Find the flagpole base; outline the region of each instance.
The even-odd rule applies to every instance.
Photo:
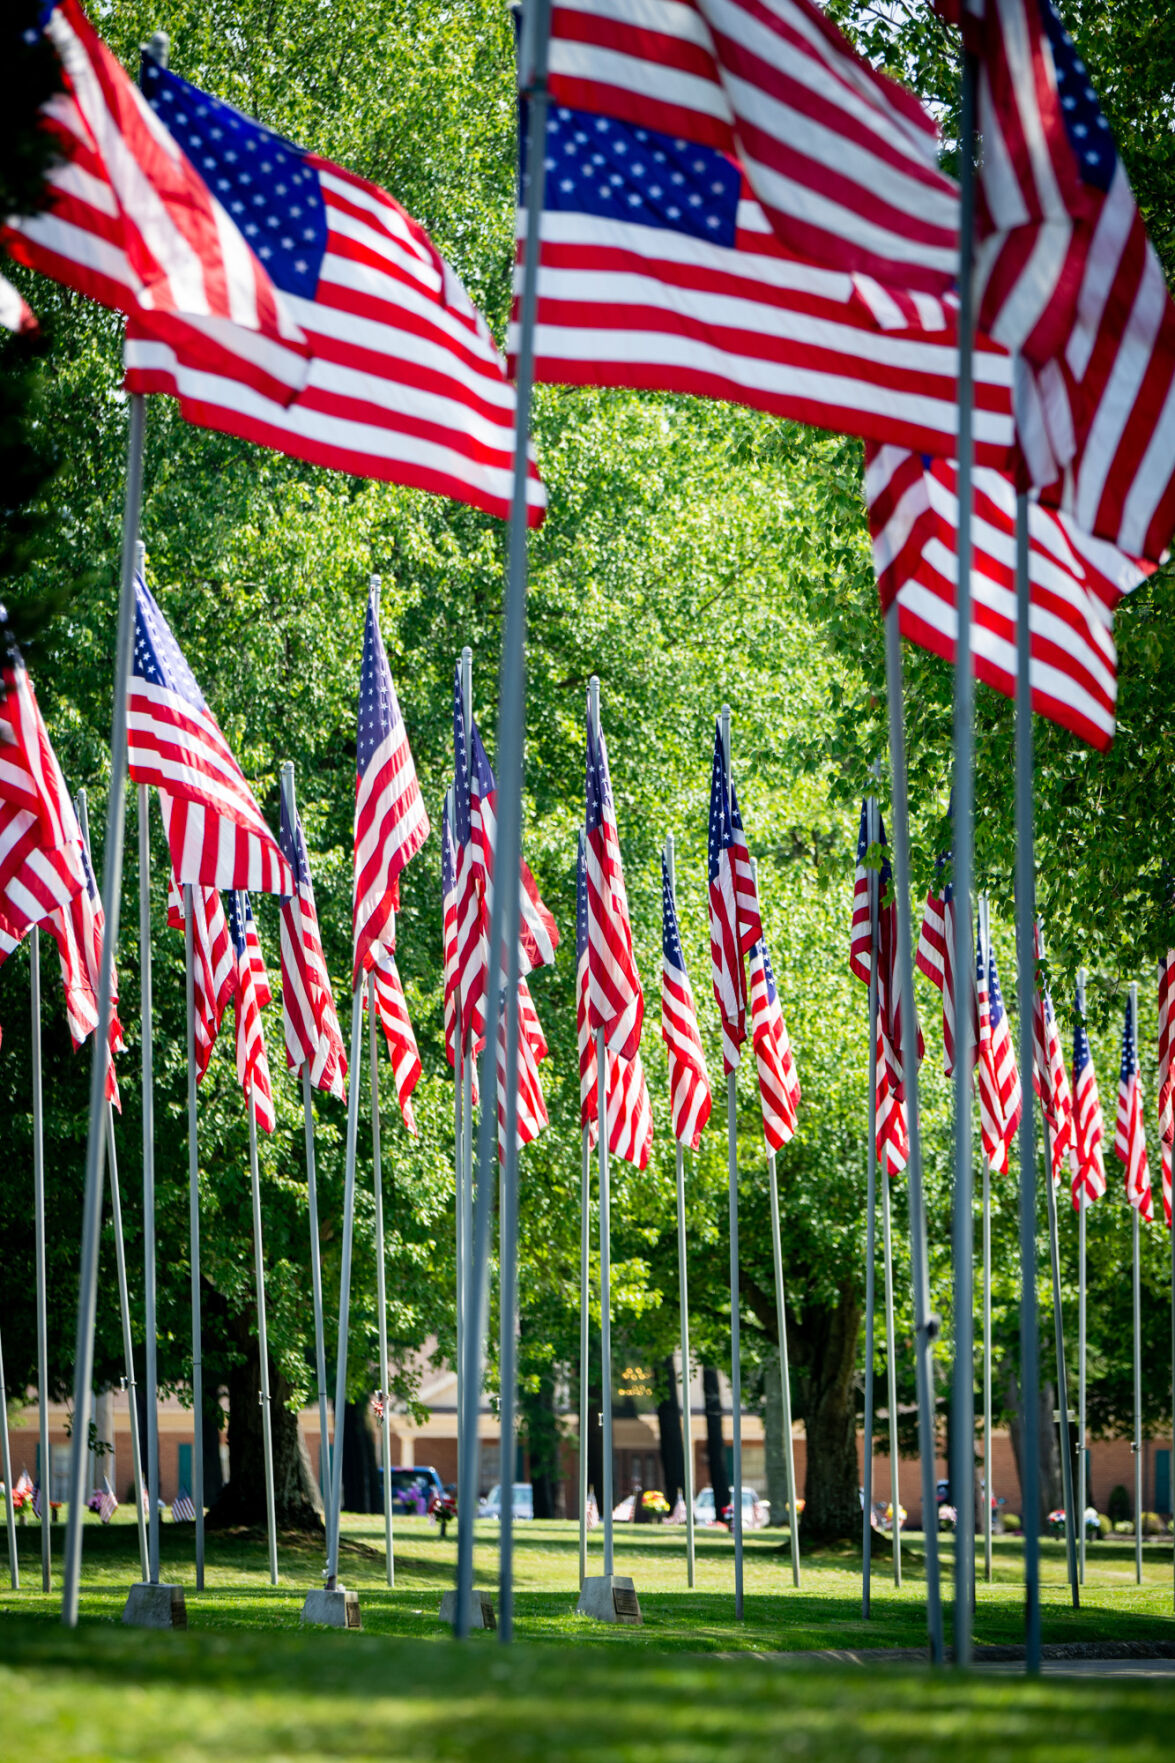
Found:
[[[301,1623],[356,1630],[363,1628],[358,1593],[341,1586],[334,1588],[315,1588],[307,1594],[301,1613]]]
[[[608,1574],[585,1578],[575,1613],[608,1623],[632,1626],[642,1625],[643,1619],[633,1580],[625,1576]]]
[[[494,1603],[488,1594],[474,1589],[470,1628],[494,1631],[497,1627]],[[439,1620],[451,1627],[455,1625],[457,1617],[458,1595],[454,1588],[444,1592],[439,1613]]]
[[[130,1587],[122,1618],[124,1625],[155,1629],[186,1629],[188,1625],[184,1590],[179,1584],[140,1582]]]

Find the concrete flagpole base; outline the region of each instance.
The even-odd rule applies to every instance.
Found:
[[[130,1587],[122,1618],[125,1625],[154,1629],[186,1629],[188,1625],[184,1589],[177,1584],[155,1582],[138,1582]]]
[[[361,1614],[358,1593],[339,1585],[333,1588],[315,1588],[308,1592],[301,1613],[301,1623],[357,1630],[362,1628]]]
[[[474,1589],[472,1600],[472,1607],[469,1625],[471,1629],[496,1630],[497,1625],[494,1604],[490,1594]],[[439,1613],[439,1620],[451,1627],[456,1623],[458,1594],[454,1588],[444,1592]]]
[[[642,1624],[643,1620],[633,1580],[629,1577],[612,1574],[586,1577],[582,1585],[576,1613],[604,1622],[634,1626]]]

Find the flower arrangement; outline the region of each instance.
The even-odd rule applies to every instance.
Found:
[[[661,1490],[647,1489],[641,1495],[641,1503],[642,1513],[647,1521],[662,1522],[671,1509],[669,1504]]]

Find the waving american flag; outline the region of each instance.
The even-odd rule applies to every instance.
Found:
[[[953,1076],[955,1052],[956,994],[954,966],[955,918],[953,884],[944,877],[952,855],[949,851],[936,858],[936,885],[928,892],[915,963],[938,988],[942,996],[943,1018],[944,1076]],[[950,812],[953,818],[953,799]]]
[[[539,1062],[547,1056],[548,1049],[526,981],[521,979],[518,988],[518,1029],[516,1145],[519,1150],[533,1141],[549,1122],[540,1079]],[[499,1158],[504,1161],[507,1112],[507,1059],[505,1002],[504,997],[499,1014],[496,1059]]]
[[[70,1031],[75,1049],[98,1027],[98,1001],[105,920],[99,891],[79,814],[82,860],[86,884],[73,898],[67,908],[57,908],[49,921],[58,946]],[[105,1091],[108,1100],[121,1108],[113,1057],[124,1049],[123,1031],[117,1015],[117,971],[111,967],[111,1016],[108,1040],[108,1058]]]
[[[1104,1122],[1096,1078],[1080,994],[1075,1003],[1074,1055],[1073,1066],[1074,1154],[1072,1194],[1075,1211],[1085,1209],[1105,1194],[1107,1185],[1104,1157]]]
[[[643,1170],[647,1165],[652,1146],[653,1126],[647,1084],[639,1054],[628,1060],[606,1048],[606,1107],[609,1151]],[[597,1143],[599,1127],[597,1042],[591,1026],[590,983],[590,954],[588,904],[588,879],[584,842],[581,838],[577,868],[577,1026],[580,1080],[580,1130],[587,1128],[591,1145]]]
[[[712,1099],[693,995],[682,951],[673,886],[664,854],[662,858],[662,1035],[667,1051],[670,1096],[674,1138],[696,1151],[711,1112]]]
[[[288,1069],[308,1072],[312,1086],[341,1098],[345,1095],[347,1060],[322,944],[302,822],[295,809],[292,817],[284,789],[281,804],[280,844],[294,878],[293,892],[282,899],[280,917],[283,1016]]]
[[[1138,1061],[1137,1035],[1132,1002],[1128,1000],[1124,1026],[1114,1150],[1125,1166],[1126,1194],[1129,1204],[1137,1210],[1142,1221],[1151,1222],[1154,1216],[1152,1191],[1146,1147],[1141,1084]]]
[[[1072,1101],[1053,1005],[1048,989],[1038,979],[1033,998],[1034,1089],[1040,1099],[1050,1138],[1051,1152],[1051,1175],[1055,1187],[1059,1187],[1063,1171],[1072,1157],[1075,1146],[1075,1131]],[[1038,962],[1043,959],[1043,940],[1038,921],[1036,929],[1036,954]]]
[[[590,708],[587,719],[586,804],[585,823],[590,1024],[593,1031],[603,1029],[608,1049],[623,1058],[632,1059],[638,1051],[643,1021],[644,1001],[636,962],[603,729],[595,730]]]
[[[1162,1190],[1165,1218],[1168,1228],[1172,1228],[1172,1148],[1175,1143],[1175,1095],[1172,1090],[1175,1077],[1172,1064],[1175,1047],[1175,951],[1169,951],[1158,965],[1158,1103],[1162,1172]]]
[[[1022,1092],[993,949],[985,947],[981,931],[977,943],[976,991],[977,1001],[976,1055],[981,1131],[985,1154],[993,1171],[1007,1173],[1008,1151],[1022,1115]]]
[[[0,681],[0,910],[12,935],[18,939],[53,912],[68,908],[86,887],[80,827],[25,666],[14,644],[9,643]]]
[[[227,1005],[234,992],[236,981],[235,957],[220,893],[215,889],[193,886],[191,890],[193,905],[193,958],[195,1021],[195,1060],[198,1083],[206,1071]],[[173,872],[169,881],[168,926],[181,931],[185,931],[187,890],[180,886]]]
[[[797,1128],[800,1085],[780,1005],[773,971],[765,939],[759,938],[750,951],[750,1001],[752,1017],[751,1033],[757,1064],[764,1134],[770,1152],[776,1152],[793,1137]]]
[[[376,1015],[385,1035],[393,1070],[398,1102],[406,1129],[415,1137],[417,1130],[411,1098],[422,1073],[418,1049],[394,955],[384,944],[373,945],[370,955]]]
[[[909,1152],[905,1096],[902,1002],[898,971],[898,908],[884,825],[878,812],[876,823],[876,841],[882,857],[874,884],[878,897],[877,926],[877,1007],[875,1101],[875,1139],[878,1158],[887,1174],[896,1174],[906,1167]],[[872,914],[870,900],[870,870],[866,867],[869,848],[869,801],[862,804],[850,932],[850,971],[865,984],[870,982],[872,962]],[[916,1037],[916,1056],[921,1060],[924,1050],[920,1025]]]
[[[236,1059],[237,1075],[247,1102],[252,1104],[258,1126],[269,1134],[275,1130],[275,1120],[269,1071],[261,1020],[261,1010],[270,993],[258,947],[251,946],[249,927],[251,916],[247,893],[239,889],[229,894],[228,925],[235,958],[234,1001],[236,1020]],[[255,926],[251,944],[256,945]]]

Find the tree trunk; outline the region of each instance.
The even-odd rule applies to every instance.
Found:
[[[844,1285],[835,1308],[808,1309],[799,1328],[788,1334],[797,1341],[805,1368],[799,1392],[805,1423],[807,1447],[807,1465],[801,1537],[811,1542],[857,1541],[861,1531],[860,1481],[857,1448],[856,1377],[857,1344],[861,1314],[860,1294],[855,1286]]]
[[[267,1515],[259,1361],[255,1352],[229,1370],[229,1440],[230,1478],[210,1506],[206,1524],[211,1528],[266,1525]],[[322,1516],[308,1456],[297,1425],[297,1415],[286,1406],[292,1388],[271,1362],[272,1430],[276,1516],[282,1529],[322,1530]]]
[[[602,1382],[589,1383],[588,1414],[588,1483],[590,1491],[594,1493],[599,1514],[603,1516],[603,1441],[602,1412]]]
[[[1038,1419],[1040,1502],[1037,1525],[1042,1533],[1046,1527],[1048,1512],[1063,1503],[1060,1459],[1056,1424],[1052,1421],[1056,1400],[1054,1384],[1047,1381],[1041,1385]],[[1007,1377],[1007,1404],[1009,1412],[1009,1427],[1021,1496],[1021,1510],[1024,1511],[1022,1459],[1022,1423],[1020,1390],[1015,1373],[1009,1370]]]
[[[347,1511],[366,1513],[382,1512],[380,1482],[374,1436],[368,1415],[367,1402],[348,1402],[344,1408],[342,1486],[342,1508]]]
[[[685,1466],[681,1411],[673,1356],[669,1355],[661,1362],[660,1377],[665,1392],[657,1407],[660,1441],[660,1452],[664,1482],[663,1491],[671,1507],[675,1504],[679,1492],[684,1496]]]
[[[771,1527],[784,1527],[788,1521],[787,1503],[788,1499],[782,1396],[778,1350],[771,1352],[764,1361],[764,1423],[766,1475]]]
[[[522,1400],[523,1419],[530,1479],[533,1493],[533,1511],[535,1519],[548,1519],[557,1517],[561,1482],[558,1426],[555,1403],[554,1375],[546,1371],[540,1375],[538,1389],[524,1394]]]
[[[707,1459],[715,1503],[715,1519],[720,1522],[723,1511],[731,1502],[731,1489],[724,1444],[720,1387],[717,1368],[703,1365],[703,1387],[706,1423]]]

